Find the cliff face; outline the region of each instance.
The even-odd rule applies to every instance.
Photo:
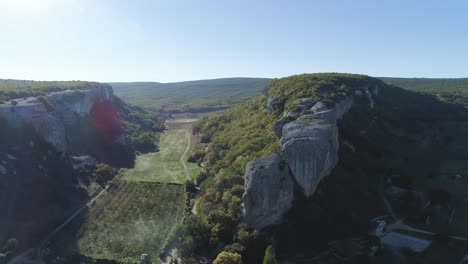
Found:
[[[87,190],[95,180],[93,173],[94,169],[86,169],[81,165],[75,166],[76,155],[91,155],[88,160],[108,163],[107,156],[111,161],[119,158],[132,163],[132,151],[129,146],[120,144],[113,135],[122,131],[113,127],[120,124],[118,105],[110,86],[103,85],[99,87],[87,90],[70,90],[52,93],[41,97],[18,100],[14,103],[0,105],[0,126],[2,130],[0,134],[0,205],[4,210],[0,217],[0,244],[12,237],[18,239],[24,246],[35,245],[68,217],[89,198]]]
[[[310,197],[315,191],[318,185],[323,178],[328,175],[338,162],[338,147],[339,147],[337,122],[349,109],[352,105],[353,101],[353,97],[349,97],[336,104],[334,108],[328,109],[320,102],[311,107],[319,110],[315,113],[311,114],[301,115],[295,120],[284,125],[282,129],[282,136],[280,140],[282,147],[282,156],[289,166],[296,181],[303,190],[306,197]]]
[[[113,99],[113,92],[111,86],[103,86],[94,89],[86,90],[71,90],[51,93],[46,96],[35,98],[29,98],[22,100],[18,100],[13,104],[8,104],[0,105],[0,117],[6,120],[8,125],[12,127],[17,128],[25,124],[31,124],[39,134],[43,136],[46,141],[51,144],[60,152],[65,153],[67,150],[67,127],[73,126],[77,122],[78,118],[88,116],[96,103]]]
[[[292,194],[284,195],[286,188],[278,188],[277,182],[281,179],[292,177],[285,182],[295,182],[302,190],[306,197],[312,196],[316,191],[321,180],[329,174],[337,164],[339,159],[338,154],[339,144],[337,121],[341,119],[353,105],[355,100],[366,101],[371,110],[374,106],[374,98],[380,89],[376,86],[356,88],[352,94],[337,102],[331,107],[321,102],[313,102],[313,98],[302,98],[293,103],[297,106],[294,111],[284,112],[282,118],[273,126],[281,144],[281,161],[274,161],[278,163],[283,162],[287,168],[288,174],[272,167],[272,162],[267,166],[254,166],[258,163],[263,164],[266,156],[250,162],[246,169],[244,204],[246,222],[252,226],[258,228],[281,222],[282,216],[293,206],[290,199],[279,199],[275,196],[293,197],[293,188],[287,188]],[[282,107],[276,98],[269,97],[267,107],[272,111],[283,111]],[[267,222],[263,219],[273,219]]]
[[[245,220],[252,227],[260,228],[269,225],[281,223],[280,222],[284,213],[288,211],[292,204],[294,197],[293,189],[294,183],[287,166],[278,154],[274,154],[251,161],[246,165],[245,191],[243,198],[246,215]]]

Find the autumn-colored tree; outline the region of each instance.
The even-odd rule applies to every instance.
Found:
[[[265,253],[263,260],[263,264],[277,264],[275,249],[274,249],[271,245],[266,248]]]
[[[213,264],[242,264],[242,258],[240,254],[236,253],[232,253],[223,251],[224,252],[219,253],[215,260],[214,260]]]

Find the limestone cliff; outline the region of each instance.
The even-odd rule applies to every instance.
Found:
[[[354,87],[352,93],[330,105],[319,101],[314,103],[314,97],[298,99],[291,103],[295,107],[289,107],[295,110],[284,112],[274,127],[275,133],[281,142],[281,151],[280,156],[269,156],[260,158],[249,163],[246,168],[244,203],[245,213],[245,221],[253,227],[260,228],[273,224],[280,223],[283,216],[292,206],[293,186],[282,186],[278,183],[281,179],[285,182],[295,182],[302,190],[306,197],[312,196],[316,191],[320,182],[332,171],[339,161],[338,152],[339,144],[337,121],[344,117],[356,100],[367,102],[369,109],[374,108],[374,98],[378,92],[379,86]],[[270,111],[283,111],[284,105],[289,102],[279,103],[282,101],[269,95],[267,106]],[[284,164],[285,169],[279,170],[275,164]],[[283,200],[278,197],[288,197]]]
[[[258,228],[274,224],[279,224],[284,213],[288,211],[292,204],[294,197],[293,189],[294,183],[287,166],[281,159],[278,154],[273,154],[249,162],[246,167],[245,184],[245,193],[243,197],[244,205],[245,221],[251,226]]]
[[[66,128],[77,122],[78,118],[87,116],[90,112],[95,104],[107,100],[112,100],[113,96],[113,92],[111,86],[100,86],[100,87],[88,90],[70,90],[51,93],[45,96],[34,98],[28,98],[14,101],[9,104],[0,105],[0,117],[6,120],[8,125],[12,127],[19,127],[25,124],[31,124],[39,134],[43,136],[47,142],[51,144],[60,152],[65,153],[67,150],[67,133]]]

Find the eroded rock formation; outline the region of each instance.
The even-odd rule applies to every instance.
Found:
[[[280,223],[284,214],[291,208],[294,197],[293,189],[294,185],[293,179],[286,164],[278,154],[272,154],[249,162],[246,167],[245,184],[245,193],[243,197],[244,206],[245,220],[251,227],[260,228],[270,225]]]
[[[349,95],[332,106],[328,106],[321,102],[313,102],[313,98],[304,98],[294,101],[295,110],[284,113],[282,118],[274,125],[274,132],[280,140],[282,148],[281,153],[260,158],[249,163],[246,168],[244,203],[245,213],[245,221],[250,225],[257,228],[262,228],[269,225],[280,223],[284,215],[292,206],[294,187],[292,183],[296,183],[302,190],[306,197],[312,196],[316,191],[321,180],[329,174],[337,164],[339,160],[338,154],[339,144],[337,121],[345,115],[353,105],[355,97],[367,100],[370,109],[374,108],[374,98],[378,93],[378,87],[364,87],[354,90],[353,95]],[[269,97],[267,101],[267,106],[271,112],[278,110],[282,111],[284,104],[280,105],[277,99]],[[279,179],[284,179],[286,185],[279,184]],[[278,164],[284,164],[280,171]]]
[[[322,179],[329,174],[338,162],[338,150],[339,144],[338,135],[337,120],[343,116],[349,109],[352,105],[353,100],[351,96],[336,104],[334,108],[328,109],[320,102],[316,103],[312,108],[318,111],[312,114],[301,115],[295,120],[284,125],[282,129],[282,136],[280,140],[282,147],[282,157],[288,164],[297,183],[303,190],[306,197],[310,197],[314,193]]]

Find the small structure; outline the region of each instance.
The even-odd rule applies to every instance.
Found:
[[[414,252],[421,253],[423,252],[431,245],[432,241],[430,240],[423,239],[408,235],[396,232],[390,232],[380,239],[383,245],[399,249],[408,249]]]

